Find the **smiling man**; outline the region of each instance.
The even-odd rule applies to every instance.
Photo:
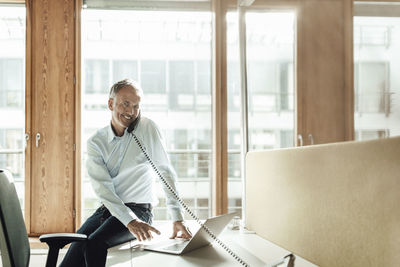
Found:
[[[153,161],[172,188],[176,190],[176,175],[170,163],[163,143],[161,134],[156,124],[148,118],[141,116],[140,105],[143,95],[141,88],[137,83],[131,80],[125,79],[114,84],[111,88],[108,103],[108,107],[111,112],[111,124],[97,131],[88,141],[87,154],[87,168],[94,191],[103,205],[96,210],[87,220],[77,232],[88,236],[88,241],[84,243],[73,243],[69,249],[60,266],[105,266],[108,248],[137,238],[140,241],[151,239],[154,233],[161,234],[158,230],[151,226],[152,218],[152,207],[158,202],[154,192],[154,182],[157,177],[151,166],[133,138],[131,131],[136,135]],[[170,191],[164,187],[167,199],[167,205],[170,216],[173,222],[173,232],[171,238],[179,237],[187,239],[191,237],[191,233],[184,223],[181,206]]]

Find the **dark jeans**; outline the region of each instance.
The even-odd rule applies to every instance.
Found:
[[[107,255],[107,249],[109,248],[135,239],[126,226],[121,223],[118,219],[111,215],[107,208],[103,206],[97,209],[93,215],[87,219],[77,233],[88,235],[88,240],[84,242],[73,242],[70,247],[62,262],[59,266],[62,267],[78,267],[82,266],[93,267],[98,267],[105,266]],[[150,224],[152,223],[152,216],[151,209],[136,206],[128,202],[126,205],[132,210],[139,219]]]

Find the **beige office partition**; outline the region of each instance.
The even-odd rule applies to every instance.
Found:
[[[260,236],[320,266],[400,266],[400,137],[362,142],[350,142],[248,153],[246,163],[246,227],[257,232]]]

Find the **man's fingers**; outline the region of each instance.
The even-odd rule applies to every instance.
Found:
[[[187,233],[182,232],[181,236],[179,237],[186,239],[190,239],[191,237],[191,235]]]
[[[153,239],[153,234],[152,236],[151,231],[148,231],[149,237],[151,239]]]
[[[139,233],[141,240],[142,241],[146,240],[145,236],[143,232],[139,232]]]
[[[143,237],[144,235],[144,240],[150,239],[151,238],[151,234],[150,236],[149,231],[143,230],[142,233]]]
[[[192,236],[192,234],[188,228],[187,229],[186,228],[187,232],[185,235],[188,237],[186,238],[191,238]]]
[[[147,223],[139,220],[135,220],[130,223],[129,222],[128,228],[137,239],[139,241],[144,241],[148,239],[152,239],[153,238],[153,234],[152,236],[151,232],[156,232],[159,236],[161,233],[159,230],[153,227]]]
[[[158,234],[159,235],[162,233],[157,229],[151,226],[149,226],[149,230],[150,230]]]
[[[191,236],[187,234],[182,234],[181,237],[185,239],[190,239]]]
[[[184,225],[183,224],[180,230],[181,233],[179,237],[182,238],[186,239],[190,239],[192,236],[191,232],[190,232],[189,228]]]
[[[170,239],[174,239],[177,235],[177,231],[175,230],[174,230],[170,238]]]
[[[137,231],[134,233],[136,237],[139,241],[142,241],[142,238],[140,232]]]

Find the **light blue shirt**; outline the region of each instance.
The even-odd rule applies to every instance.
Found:
[[[128,133],[126,128],[123,136],[119,137],[114,134],[111,124],[97,131],[87,142],[87,150],[88,158],[86,164],[88,172],[94,191],[100,200],[110,212],[114,216],[126,226],[137,217],[124,203],[134,202],[135,203],[150,203],[154,206],[158,204],[158,200],[155,194],[154,182],[158,177],[147,160],[145,156],[136,143],[132,135]],[[133,132],[145,148],[150,157],[169,184],[176,190],[176,174],[169,160],[163,141],[162,136],[156,124],[151,120],[142,116],[136,128]],[[166,195],[168,211],[172,220],[177,221],[183,220],[183,216],[181,206],[170,191],[160,182]]]

